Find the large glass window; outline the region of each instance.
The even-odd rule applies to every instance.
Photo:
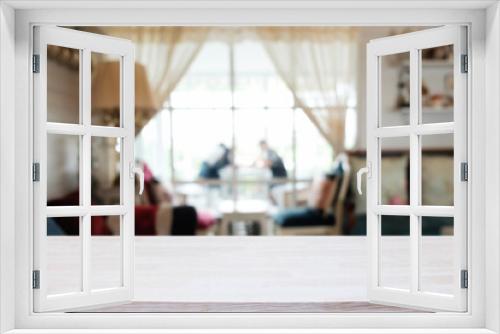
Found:
[[[295,192],[304,184],[310,183],[315,175],[326,172],[332,167],[334,153],[331,146],[301,109],[295,105],[293,94],[280,77],[261,43],[249,39],[233,44],[217,41],[207,42],[160,112],[149,122],[136,139],[136,150],[138,157],[146,162],[162,182],[169,183],[178,192],[185,193],[191,205],[210,207],[214,203],[208,200],[207,192],[213,194],[215,188],[219,197],[231,199],[253,199],[268,198],[274,185],[278,184],[288,186],[290,191]],[[227,150],[228,156],[225,168],[220,169],[218,178],[203,178],[203,165],[220,153],[221,147]],[[282,160],[285,172],[263,167],[259,162],[263,155],[262,141]]]

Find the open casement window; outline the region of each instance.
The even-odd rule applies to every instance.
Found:
[[[34,243],[33,284],[35,312],[58,310],[130,300],[133,292],[134,180],[134,154],[133,150],[134,132],[134,47],[130,41],[62,28],[41,26],[34,29],[33,79],[34,83]],[[97,60],[101,63],[109,63],[111,68],[106,75],[115,77],[116,83],[110,86],[107,92],[92,92],[92,81],[104,79],[95,73]],[[108,104],[95,108],[93,94],[106,94]],[[96,199],[94,187],[99,187],[100,193],[110,195],[106,200]],[[112,251],[119,255],[119,261],[111,263],[105,259]],[[104,185],[102,179],[111,180],[108,185]]]
[[[446,26],[406,34],[373,40],[367,45],[367,169],[367,226],[370,254],[369,297],[373,302],[417,307],[436,310],[467,311],[467,141],[466,137],[467,121],[467,60],[466,27]],[[389,201],[384,194],[387,184],[394,176],[387,173],[384,160],[390,156],[393,146],[406,152],[408,181],[403,185],[408,201]],[[434,170],[428,163],[433,151],[439,149],[443,142],[448,145],[451,157],[446,161],[435,160]],[[428,188],[442,183],[449,185],[449,196],[428,196]],[[398,89],[398,108],[384,100],[391,86]],[[447,233],[428,233],[433,224],[444,224],[448,226]],[[392,224],[405,233],[388,234],[384,224]],[[443,85],[438,95],[429,96],[431,85]],[[389,74],[391,64],[399,64],[400,73],[395,76]],[[449,73],[439,78],[434,75],[443,69]],[[434,185],[427,182],[429,175],[434,177]],[[450,95],[444,97],[446,88]]]

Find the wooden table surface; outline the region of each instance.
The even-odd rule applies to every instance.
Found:
[[[160,237],[136,237],[135,250],[135,301],[202,302],[247,302],[251,303],[268,302],[284,303],[291,302],[320,302],[367,301],[367,276],[368,250],[366,237],[341,236],[323,237],[173,237],[164,236]],[[79,248],[73,237],[49,237],[49,280],[53,291],[67,291],[79,286]],[[421,280],[430,291],[447,292],[452,280],[451,237],[427,237],[424,243],[422,265],[425,275]],[[93,237],[94,286],[104,287],[115,285],[119,277],[119,246],[115,237]],[[408,262],[409,256],[408,237],[389,237],[383,243],[385,283],[403,287],[408,282]]]

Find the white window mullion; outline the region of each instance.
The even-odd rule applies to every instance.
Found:
[[[121,203],[127,211],[120,219],[120,238],[122,245],[122,273],[122,286],[127,287],[127,298],[132,298],[133,292],[132,288],[134,275],[133,256],[134,235],[135,231],[134,220],[135,185],[133,176],[131,182],[129,166],[135,161],[134,150],[133,152],[135,133],[135,110],[134,105],[135,101],[134,88],[134,53],[124,55],[121,61],[121,79],[120,109],[122,124],[126,134],[122,139],[122,149],[120,157],[121,166],[120,168],[121,176],[120,180],[121,184]]]
[[[83,216],[87,214],[94,216],[122,215],[123,215],[128,211],[125,205],[92,205],[90,206],[50,206],[46,208],[46,213],[47,217],[70,217]]]
[[[90,125],[90,123],[86,125],[80,124],[72,124],[52,122],[47,122],[47,133],[53,134],[72,135],[81,135],[89,134],[93,136],[114,138],[119,137],[123,137],[127,134],[124,128],[120,128],[105,126],[100,126]]]
[[[444,217],[452,217],[455,213],[455,208],[452,206],[422,206],[420,205],[413,207],[409,205],[378,205],[374,207],[373,212],[378,215],[406,216],[413,214],[419,216]]]
[[[415,130],[416,134],[421,135],[427,135],[442,134],[453,133],[454,131],[454,122],[445,122],[441,123],[437,123],[421,124],[415,126]]]
[[[33,78],[34,82],[40,89],[38,90],[34,89],[34,105],[38,107],[39,112],[34,112],[34,129],[39,135],[39,140],[33,140],[33,161],[40,164],[40,182],[33,183],[34,201],[34,228],[35,234],[34,239],[36,248],[44,250],[48,249],[47,242],[47,218],[46,214],[47,194],[47,167],[48,163],[47,154],[47,133],[46,129],[47,119],[47,94],[45,93],[47,89],[47,81],[42,78],[47,78],[47,46],[42,37],[34,39],[34,52],[40,54],[40,73]],[[39,270],[43,274],[43,269],[47,267],[47,258],[40,252],[34,251],[34,269]],[[35,298],[39,298],[48,294],[48,282],[42,279],[40,281],[40,289],[34,291]],[[40,309],[39,305],[34,304],[35,312]]]
[[[81,93],[82,99],[81,106],[82,124],[86,129],[91,123],[91,53],[89,49],[84,49],[82,53],[81,80]],[[82,204],[84,208],[88,208],[91,204],[91,135],[87,131],[83,136],[82,144],[81,167],[81,176],[80,193],[82,197]],[[82,253],[82,262],[83,266],[82,270],[83,292],[90,294],[91,290],[90,282],[91,278],[91,216],[87,211],[83,216],[82,221],[82,228],[81,232],[83,252]]]
[[[70,135],[78,135],[83,136],[86,132],[85,126],[84,126],[80,124],[71,124],[52,122],[47,122],[46,126],[47,132],[47,133],[51,134]],[[82,118],[81,115],[80,118]]]
[[[415,130],[419,123],[420,105],[420,90],[419,51],[413,48],[410,52],[410,124],[411,131],[410,138],[410,207],[412,212],[410,216],[410,248],[411,280],[410,291],[415,294],[418,290],[419,276],[419,247],[420,241],[419,218],[412,210],[419,205],[420,197],[420,164],[419,139]]]
[[[461,163],[464,162],[468,164],[468,170],[469,177],[472,175],[470,171],[472,167],[468,161],[467,122],[468,117],[467,108],[469,102],[467,94],[463,94],[467,91],[468,82],[466,73],[461,73],[462,59],[462,55],[467,55],[471,58],[468,54],[468,49],[465,29],[459,29],[457,39],[459,42],[454,45],[454,71],[460,75],[454,77],[454,119],[456,129],[454,135],[454,203],[456,210],[454,217],[454,229],[453,233],[454,237],[456,266],[458,270],[469,270],[467,258],[467,247],[462,245],[467,245],[467,197],[468,191],[467,182],[461,180]],[[455,287],[458,295],[463,296],[462,300],[466,301],[467,294],[465,289],[461,289],[459,272],[457,271],[455,277]],[[473,277],[473,273],[469,273],[469,278]]]
[[[411,127],[407,125],[402,126],[380,127],[374,130],[374,135],[377,137],[382,138],[398,137],[407,136],[409,135],[411,131]]]
[[[375,129],[375,136],[382,138],[409,136],[410,134],[427,135],[454,133],[454,122],[443,122],[441,123],[415,124],[411,126],[406,125],[400,126],[394,126],[379,128]]]
[[[124,128],[120,128],[104,126],[98,126],[92,125],[94,126],[89,126],[87,130],[86,131],[90,133],[93,136],[104,137],[113,138],[124,137],[127,133],[125,129]]]

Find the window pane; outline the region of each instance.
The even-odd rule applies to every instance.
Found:
[[[296,176],[300,179],[309,179],[320,173],[328,172],[331,169],[333,161],[333,149],[316,127],[300,108],[295,110],[296,142]]]
[[[119,205],[121,201],[120,174],[121,164],[120,157],[122,138],[91,137],[91,150],[92,162],[91,167],[92,187],[92,205]]]
[[[122,286],[122,249],[121,228],[120,216],[93,216],[91,219],[92,224],[91,233],[91,274],[92,272],[91,285],[91,289],[99,289],[117,287]]]
[[[80,152],[80,137],[71,135],[47,134],[47,141],[47,205],[52,206],[56,206],[79,205],[80,201],[79,186],[79,182],[80,176],[79,172],[80,168],[80,160],[79,156]]]
[[[227,43],[217,42],[208,42],[204,46],[190,67],[186,74],[181,80],[172,93],[170,99],[171,106],[175,108],[206,108],[231,107],[232,98],[230,87],[230,77],[229,70],[230,66],[229,57],[229,48]]]
[[[380,216],[381,231],[380,244],[380,254],[379,258],[380,264],[380,279],[379,286],[386,287],[404,289],[409,289],[411,280],[410,255],[410,221],[408,216]]]
[[[453,134],[441,134],[439,135],[431,135],[421,136],[422,152],[422,188],[421,192],[422,200],[422,205],[435,205],[454,206],[454,166],[453,143]]]
[[[161,111],[150,120],[136,137],[135,144],[135,150],[136,158],[146,163],[151,169],[153,173],[158,179],[164,183],[170,182],[171,178],[171,143],[170,138],[171,134],[170,121],[170,111],[165,109]]]
[[[235,158],[238,165],[243,165],[248,166],[255,162],[259,155],[260,154],[259,141],[266,138],[267,130],[267,125],[266,118],[267,114],[265,109],[244,109],[235,111],[235,131],[237,147]],[[257,170],[257,172],[265,173],[260,177],[267,177],[267,171],[263,169],[261,171]]]
[[[92,106],[91,117],[91,121],[93,125],[109,126],[120,127],[121,93],[121,57],[116,55],[111,55],[92,52],[91,58],[92,64],[92,81],[91,102]]]
[[[236,107],[286,107],[291,108],[293,105],[293,95],[278,75],[271,61],[264,48],[260,43],[253,41],[243,41],[235,44],[234,48],[235,56],[235,87],[234,102]]]
[[[453,87],[454,83],[453,60],[453,45],[424,49],[420,51],[421,61],[421,101],[422,105],[421,107],[422,113],[421,117],[422,123],[448,122],[453,121]]]
[[[53,218],[47,218],[47,238],[46,242],[47,248],[47,277],[41,279],[46,279],[48,290],[48,294],[50,295],[82,291],[82,245],[80,235],[80,217],[55,217]]]
[[[409,52],[384,56],[380,57],[380,112],[380,126],[384,127],[388,126],[409,125],[410,89],[410,73],[409,66],[410,56]]]
[[[278,192],[286,187],[282,179],[291,178],[293,174],[293,144],[292,140],[293,132],[293,109],[258,109],[254,110],[247,109],[243,110],[236,110],[235,114],[236,118],[235,129],[237,146],[236,153],[236,162],[238,166],[238,199],[259,199],[268,200],[270,191]]]
[[[189,109],[178,109],[173,111],[174,164],[175,168],[175,176],[176,180],[194,180],[201,176],[205,178],[218,179],[231,179],[231,173],[229,169],[230,161],[229,149],[231,148],[232,139],[232,115],[231,110]]]
[[[80,49],[73,49],[59,46],[49,45],[47,47],[47,122],[71,123],[76,124],[80,122],[80,69]]]
[[[453,217],[421,217],[421,248],[420,253],[421,257],[420,264],[420,290],[426,292],[431,292],[448,294],[452,294],[454,281],[453,257],[454,251],[453,247],[454,221]]]
[[[409,137],[396,137],[392,138],[380,138],[381,153],[380,178],[380,191],[381,193],[380,204],[385,205],[407,205],[409,196],[408,181],[409,151]]]

